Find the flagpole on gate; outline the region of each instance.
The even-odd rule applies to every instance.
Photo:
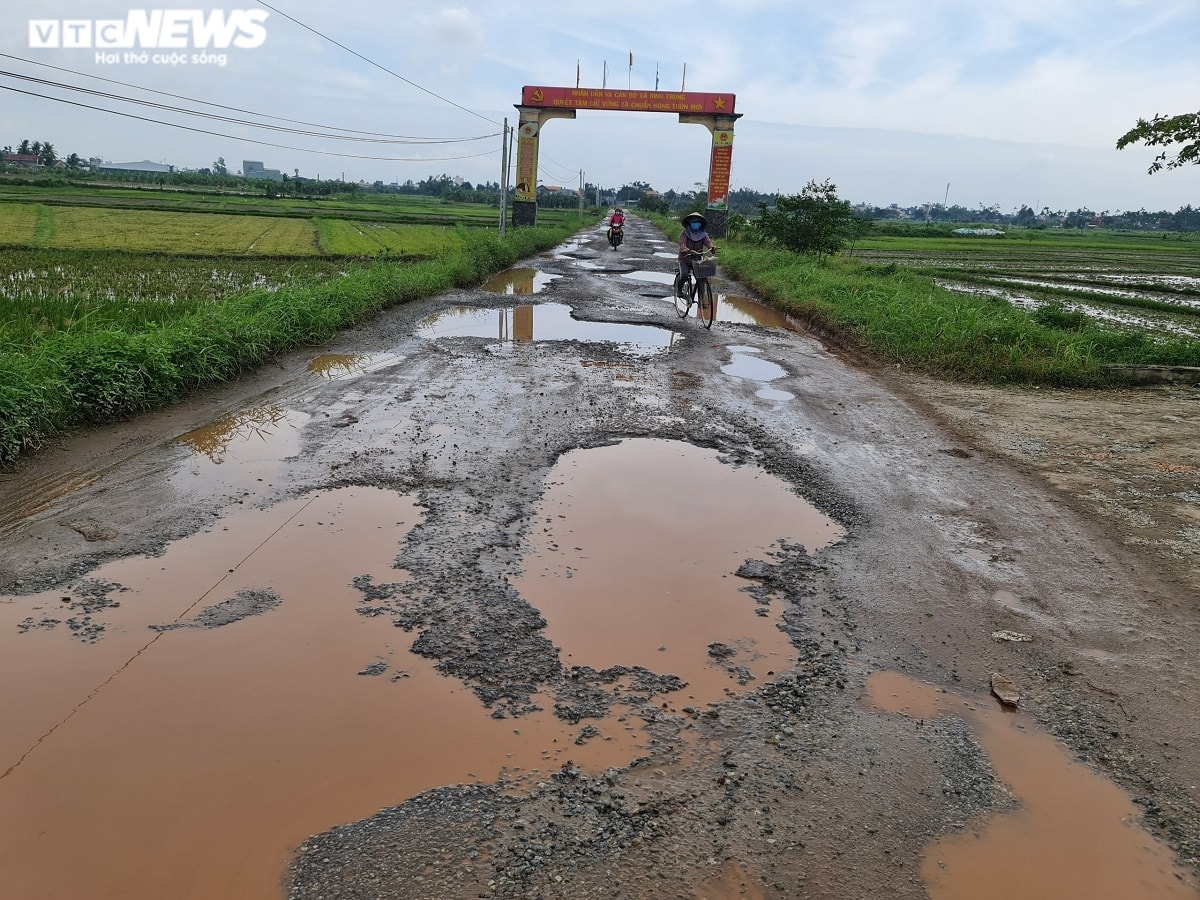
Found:
[[[631,89],[631,73],[633,65],[633,55],[631,50],[629,53],[629,66],[627,74],[627,89]]]
[[[602,85],[602,89],[606,88],[607,76],[607,63],[605,59],[603,66]]]
[[[656,61],[656,70],[655,87],[655,91],[659,91],[659,65]]]
[[[681,92],[686,91],[686,61],[683,65],[683,74],[681,88]]]

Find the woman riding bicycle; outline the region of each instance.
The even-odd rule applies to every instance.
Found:
[[[679,239],[679,250],[678,257],[679,267],[674,286],[675,292],[678,296],[681,283],[690,275],[694,254],[698,254],[707,249],[715,253],[717,249],[705,230],[707,222],[704,216],[697,212],[691,212],[682,218],[683,229]]]

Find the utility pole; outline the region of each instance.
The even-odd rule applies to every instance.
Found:
[[[501,160],[502,168],[500,186],[499,236],[504,237],[506,228],[507,200],[508,175],[509,129],[506,117],[503,121]]]
[[[585,174],[584,170],[580,170],[580,175],[578,201],[578,209],[580,222],[583,220],[584,212],[584,194]]]

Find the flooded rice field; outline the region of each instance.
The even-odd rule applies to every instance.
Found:
[[[1000,298],[1029,309],[1052,305],[1083,314],[1095,322],[1108,327],[1190,337],[1200,336],[1200,250],[1130,252],[1090,250],[1052,250],[1044,248],[1012,248],[1006,247],[975,251],[945,251],[940,253],[867,250],[855,254],[873,265],[899,264],[933,274],[941,287],[960,293]]]

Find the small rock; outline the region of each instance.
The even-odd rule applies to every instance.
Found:
[[[1016,707],[1020,699],[1020,694],[1015,684],[1003,674],[993,673],[991,677],[991,691],[1005,706]]]
[[[996,640],[1000,641],[1019,642],[1028,642],[1032,641],[1032,636],[1026,634],[1003,630],[992,632],[991,637]]]

